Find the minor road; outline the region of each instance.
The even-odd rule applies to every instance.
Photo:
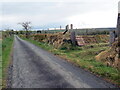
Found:
[[[20,37],[15,36],[14,48],[13,55],[13,62],[11,86],[13,88],[75,88],[112,88],[115,86],[111,84],[96,76],[78,67],[77,67],[58,57],[32,44],[19,38]]]

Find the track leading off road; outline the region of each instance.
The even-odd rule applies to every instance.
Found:
[[[73,65],[65,61],[42,49],[28,42],[23,40],[16,36],[15,35],[14,49],[13,58],[13,62],[11,86],[13,88],[110,88],[114,87],[113,85],[95,76],[88,72],[84,71],[84,70]]]

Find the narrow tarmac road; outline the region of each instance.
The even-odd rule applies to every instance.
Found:
[[[14,47],[13,58],[13,62],[11,86],[13,88],[112,88],[115,86],[109,83],[108,83],[100,78],[97,77],[86,71],[71,64],[64,60],[63,60],[56,56],[28,42],[23,40],[16,36],[15,37]]]

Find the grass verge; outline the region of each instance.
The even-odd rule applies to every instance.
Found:
[[[13,44],[13,35],[12,37],[8,37],[3,39],[2,42],[2,83],[3,85],[1,86],[5,87],[6,85],[6,81],[8,73],[7,72],[10,62],[11,57],[11,53]]]
[[[39,42],[32,40],[24,38],[23,39],[28,41],[42,48],[55,54],[56,55],[57,55],[63,58],[69,62],[73,63],[78,66],[82,68],[91,72],[92,73],[104,78],[106,80],[113,83],[118,85],[119,87],[120,85],[120,70],[117,69],[112,67],[109,67],[105,65],[101,62],[99,62],[95,60],[95,56],[102,51],[103,51],[109,48],[105,43],[105,45],[103,44],[89,46],[81,47],[73,47],[75,48],[71,50],[61,49],[63,50],[59,49],[55,49],[52,45],[49,45],[46,43]]]
[[[2,87],[2,40],[0,40],[0,90]]]

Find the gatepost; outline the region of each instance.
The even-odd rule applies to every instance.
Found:
[[[118,40],[118,44],[119,54],[118,52],[119,56],[120,59],[120,2],[119,0],[118,7],[118,13],[117,26],[117,34]]]
[[[66,25],[65,30],[63,33],[64,34],[66,34],[67,31],[68,33],[69,29],[69,25]]]
[[[115,41],[115,31],[110,31],[110,46],[112,46],[112,45]]]
[[[73,24],[69,25],[71,26],[71,33],[70,37],[73,45],[76,45],[76,39],[75,32],[73,28]]]

